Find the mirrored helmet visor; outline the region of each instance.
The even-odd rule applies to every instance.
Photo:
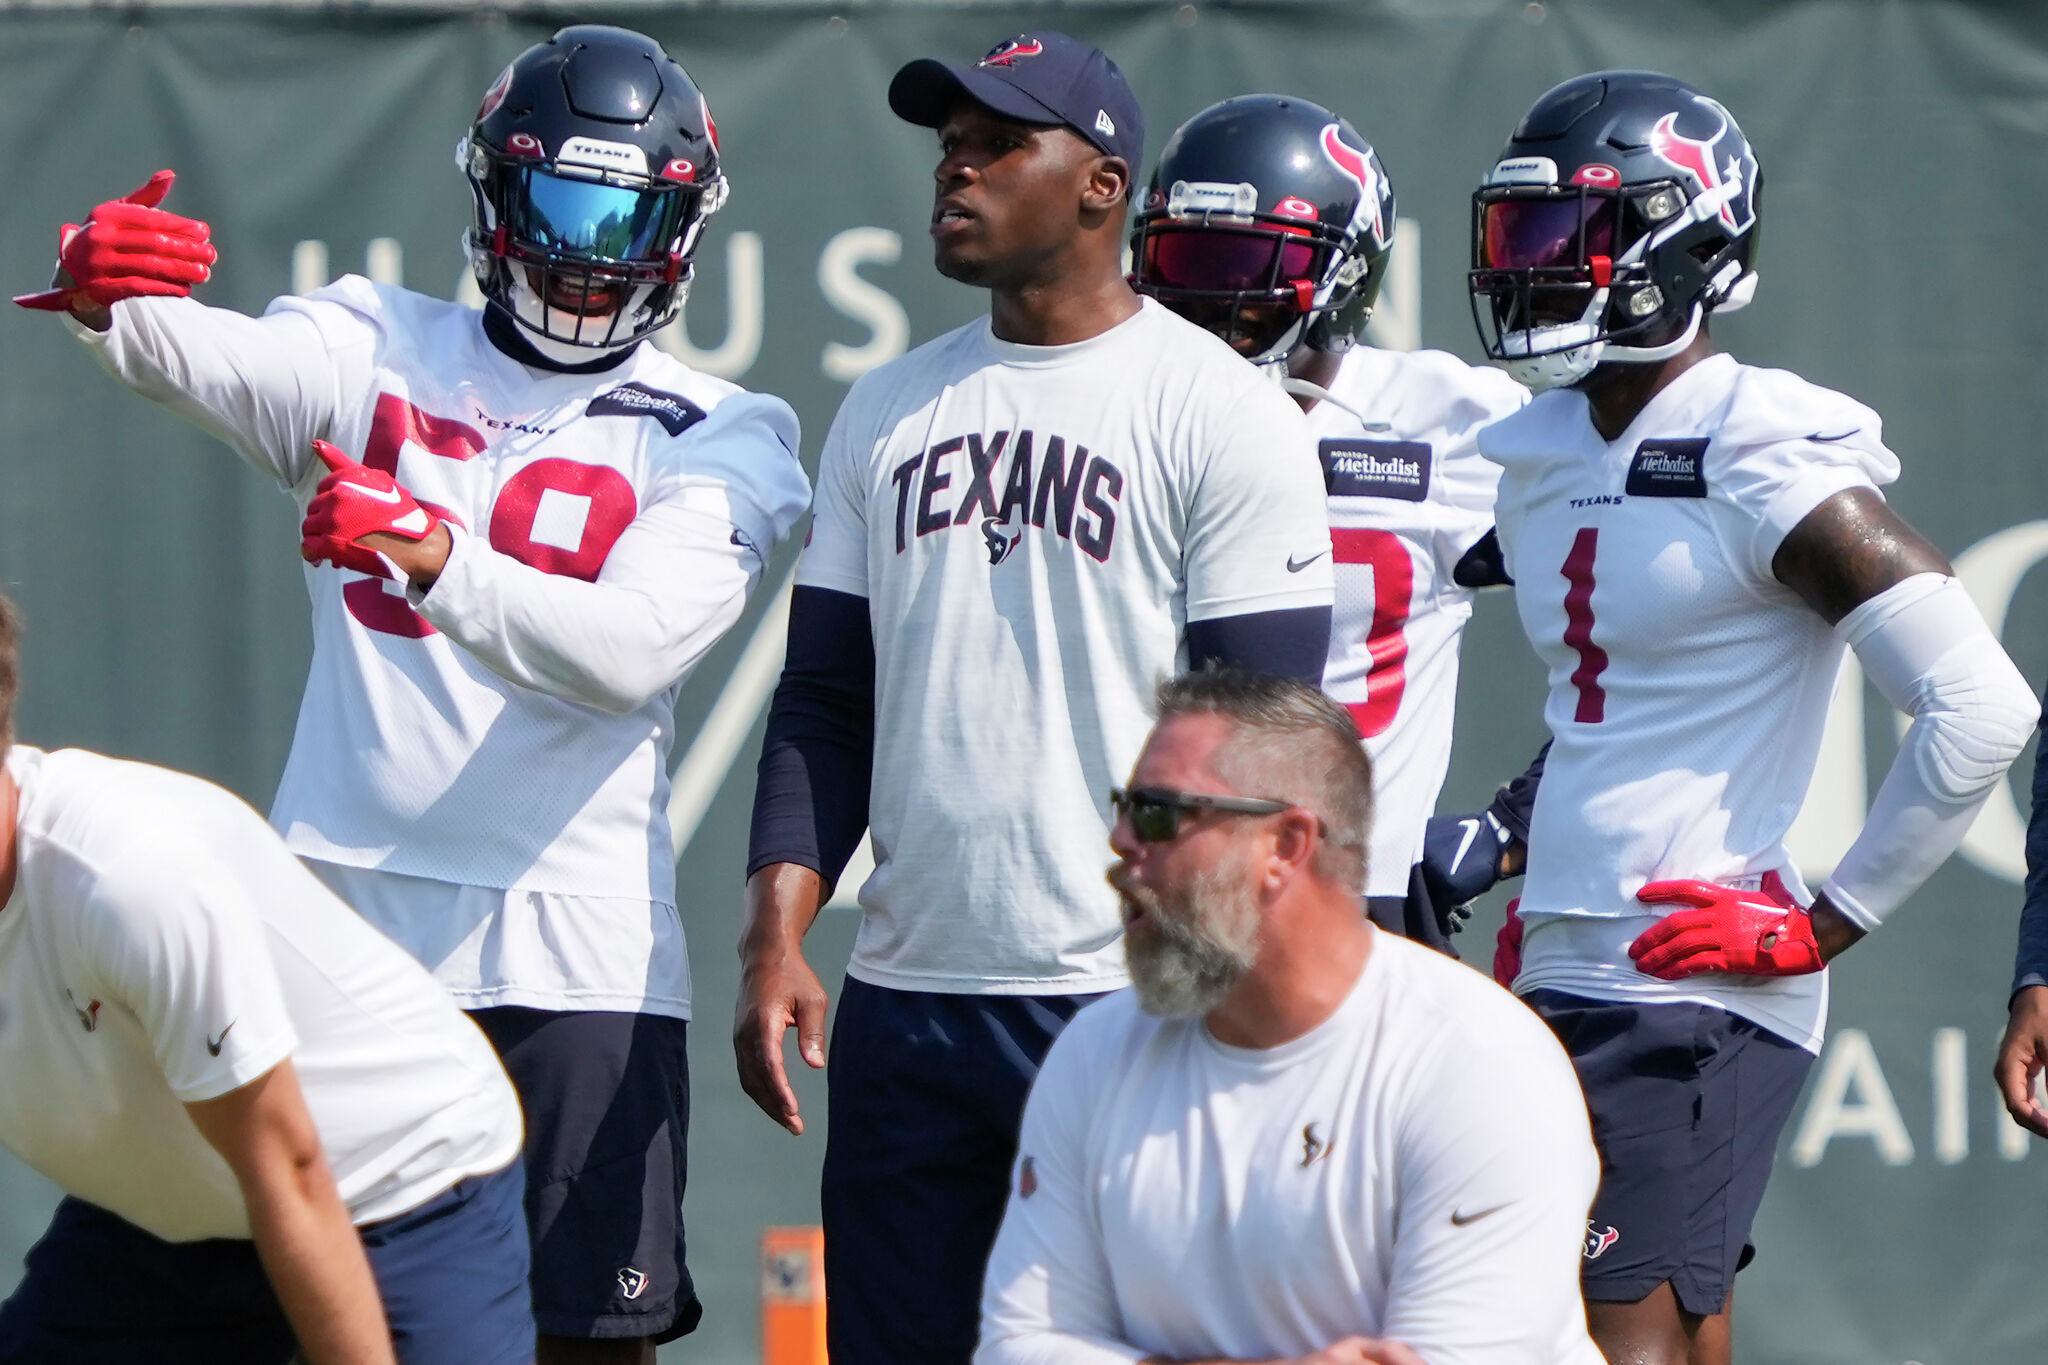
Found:
[[[1138,265],[1143,282],[1164,288],[1238,293],[1278,288],[1300,279],[1313,279],[1320,244],[1306,238],[1296,239],[1279,232],[1161,225],[1144,235],[1144,258]]]
[[[665,254],[670,238],[671,207],[680,196],[673,190],[635,188],[557,176],[537,167],[522,170],[523,193],[517,197],[512,232],[521,240],[550,250],[620,261],[656,259]]]
[[[1482,211],[1479,266],[1490,269],[1580,268],[1593,256],[1614,256],[1615,228],[1619,200],[1609,195],[1573,194],[1559,198],[1511,197],[1483,204]]]

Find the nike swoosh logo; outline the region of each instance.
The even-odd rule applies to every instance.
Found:
[[[404,500],[404,494],[398,489],[380,490],[363,484],[351,484],[350,487],[360,494],[374,500],[396,506]]]
[[[217,1037],[209,1037],[206,1044],[210,1055],[217,1057],[221,1054],[225,1039],[234,1026],[235,1020],[228,1025]]]
[[[1330,552],[1326,550],[1299,561],[1291,557],[1287,561],[1286,568],[1289,573],[1298,573]]]
[[[389,525],[392,530],[414,535],[424,535],[429,525],[428,517],[424,510],[416,507],[413,511],[391,521]]]
[[[1464,834],[1449,870],[1449,875],[1455,875],[1476,837],[1480,823],[1477,818],[1467,817],[1460,820]]]
[[[1509,1205],[1504,1203],[1469,1214],[1456,1210],[1451,1213],[1450,1220],[1455,1227],[1462,1227],[1468,1225],[1499,1211]]]

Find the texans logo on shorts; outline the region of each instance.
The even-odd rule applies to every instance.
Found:
[[[630,1267],[621,1268],[617,1273],[617,1280],[623,1297],[629,1301],[638,1299],[648,1286],[649,1278],[643,1271]]]
[[[1584,1256],[1586,1260],[1596,1260],[1619,1240],[1620,1234],[1612,1225],[1597,1231],[1589,1218],[1585,1240]]]

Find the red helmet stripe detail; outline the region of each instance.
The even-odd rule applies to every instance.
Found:
[[[1677,112],[1664,114],[1651,130],[1649,142],[1653,153],[1693,178],[1702,192],[1719,188],[1723,181],[1714,162],[1714,149],[1727,129],[1726,121],[1711,139],[1699,140],[1678,133],[1675,127]],[[1731,230],[1738,227],[1731,205],[1725,202],[1719,208],[1719,215]]]
[[[1366,154],[1343,141],[1336,122],[1323,127],[1320,140],[1325,155],[1344,174],[1359,186],[1361,202],[1353,224],[1370,221],[1375,242],[1384,241],[1386,237],[1381,206],[1380,178]]]

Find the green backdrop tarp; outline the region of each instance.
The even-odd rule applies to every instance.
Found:
[[[1760,298],[1720,334],[1747,361],[1788,366],[1875,404],[1906,467],[1895,502],[1958,561],[2030,677],[2048,673],[2048,594],[2028,571],[2048,550],[2040,242],[2048,213],[2048,8],[1962,3],[1366,0],[1295,5],[620,10],[679,54],[711,95],[736,193],[710,231],[686,335],[702,364],[791,399],[804,419],[807,462],[852,376],[980,310],[982,296],[936,278],[926,253],[932,138],[886,112],[886,79],[910,56],[971,57],[1031,23],[1053,21],[1104,45],[1145,101],[1154,153],[1175,123],[1214,99],[1256,89],[1296,92],[1344,111],[1377,146],[1395,183],[1405,233],[1379,339],[1476,354],[1463,291],[1469,193],[1521,111],[1552,82],[1594,67],[1651,66],[1694,79],[1733,109],[1760,152],[1766,184]],[[508,58],[552,26],[532,17],[334,11],[14,11],[0,13],[0,273],[12,292],[46,280],[57,226],[168,164],[181,173],[171,206],[212,221],[223,258],[207,301],[253,312],[278,293],[358,270],[445,295],[457,289],[467,200],[451,151],[483,88]],[[2018,1141],[1984,1078],[2002,1019],[2015,915],[2018,803],[2001,799],[1967,851],[1837,973],[1834,1040],[1787,1135],[1736,1318],[1741,1360],[1838,1364],[2021,1365],[2048,1347],[2048,1153]],[[21,734],[40,745],[80,744],[199,771],[265,805],[288,745],[309,646],[289,503],[210,440],[116,389],[50,318],[0,309],[0,575],[31,619]],[[815,1221],[823,1089],[803,1077],[811,1134],[786,1138],[739,1095],[726,1038],[759,686],[775,667],[772,637],[749,652],[768,592],[683,691],[680,735],[695,748],[681,884],[697,964],[690,1237],[706,1325],[663,1357],[737,1364],[757,1358],[759,1229]],[[1539,740],[1540,678],[1504,599],[1491,598],[1471,626],[1449,805],[1480,800]],[[1889,712],[1852,677],[1800,837],[1804,860],[1821,867],[1855,822],[1895,743]],[[50,1207],[47,1186],[0,1162],[0,1288]],[[814,958],[836,982],[853,916],[833,912],[814,934]],[[1466,940],[1484,962],[1499,897]]]

